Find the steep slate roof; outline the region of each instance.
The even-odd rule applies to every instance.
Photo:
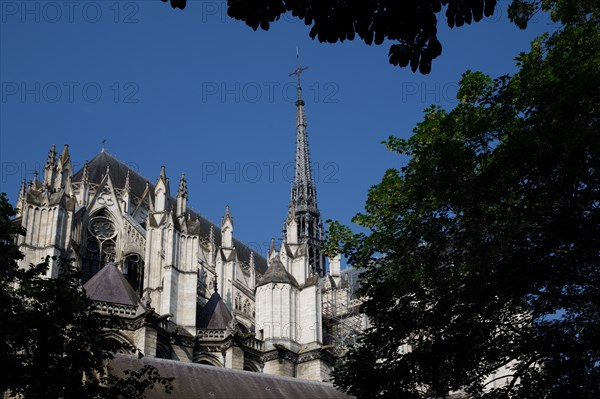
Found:
[[[115,188],[122,189],[125,185],[128,170],[130,175],[130,185],[131,193],[137,197],[141,198],[148,183],[151,198],[154,199],[154,184],[138,173],[128,165],[103,150],[91,160],[88,163],[88,182],[95,184],[100,184],[109,166],[109,174]],[[216,244],[221,242],[221,232],[220,227],[210,221],[192,209],[188,207],[187,212],[191,219],[187,221],[188,227],[192,227],[200,236],[207,238],[209,237],[211,225],[213,228],[213,232]],[[267,268],[267,260],[257,252],[253,250],[234,237],[233,241],[240,260],[249,264],[250,257],[250,253],[254,251],[254,261],[256,270],[261,274],[265,272]],[[81,182],[83,175],[83,168],[73,174],[72,182]],[[168,204],[176,204],[176,199],[169,195]]]
[[[197,317],[197,328],[218,329],[225,329],[233,317],[218,292],[214,292],[211,297]]]
[[[158,385],[146,392],[147,399],[171,399],[175,398],[212,399],[253,398],[267,399],[274,398],[290,398],[349,399],[353,397],[335,389],[333,385],[329,383],[258,373],[162,359],[145,357],[139,360],[137,356],[118,354],[110,362],[116,373],[122,373],[125,369],[137,370],[146,365],[156,366],[162,377],[174,377],[172,384],[174,389],[171,394],[165,394],[163,387]]]
[[[110,263],[105,266],[89,280],[84,284],[84,288],[89,298],[93,300],[128,305],[136,305],[140,304],[138,296],[135,291],[113,263]]]
[[[265,273],[257,286],[261,286],[270,283],[285,283],[293,285],[298,288],[299,286],[294,276],[287,272],[284,267],[280,260],[276,257],[271,264]]]

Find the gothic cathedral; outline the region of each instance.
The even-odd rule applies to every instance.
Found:
[[[119,330],[106,332],[110,339],[125,341],[136,346],[147,356],[327,382],[337,357],[349,340],[365,327],[366,320],[358,312],[358,302],[353,296],[355,273],[340,270],[339,257],[327,260],[322,252],[323,224],[317,204],[317,191],[311,172],[306,119],[299,76],[299,67],[296,109],[296,149],[295,172],[287,218],[284,223],[282,244],[278,251],[273,243],[266,259],[233,236],[234,220],[227,206],[219,227],[188,207],[187,181],[184,175],[180,177],[175,198],[172,194],[164,165],[154,185],[103,149],[79,171],[73,171],[68,145],[58,155],[53,145],[49,153],[41,181],[36,174],[31,182],[22,184],[16,206],[19,212],[15,222],[27,229],[18,243],[25,256],[21,266],[39,262],[45,255],[72,259],[81,269],[84,288],[100,313],[117,315],[125,322]],[[58,261],[53,262],[48,272],[48,278],[56,277],[60,271]]]

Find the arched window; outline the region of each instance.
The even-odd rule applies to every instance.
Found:
[[[91,218],[87,227],[87,238],[84,244],[85,248],[84,261],[82,266],[83,272],[83,279],[86,281],[99,271],[106,263],[114,261],[116,252],[117,231],[113,222],[109,219],[104,210],[100,210]]]
[[[243,308],[243,312],[246,313],[248,313],[249,309],[249,303],[247,299],[244,302]]]
[[[142,258],[139,254],[135,253],[131,253],[126,256],[123,262],[123,268],[122,272],[125,277],[128,281],[132,287],[138,294],[141,298],[143,292],[144,272],[144,262]]]

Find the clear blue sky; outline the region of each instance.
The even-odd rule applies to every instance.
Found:
[[[295,48],[300,47],[301,63],[310,67],[302,76],[312,162],[317,184],[319,206],[324,218],[349,223],[352,216],[363,209],[368,188],[380,181],[386,169],[400,167],[405,160],[387,151],[380,143],[390,135],[409,136],[426,108],[433,103],[449,108],[456,104],[455,94],[461,73],[468,69],[484,71],[494,77],[516,71],[514,56],[528,49],[531,39],[552,27],[542,15],[522,32],[507,20],[508,1],[500,1],[494,16],[480,23],[451,30],[441,21],[439,28],[444,53],[434,61],[431,75],[424,76],[391,66],[386,59],[390,43],[369,47],[360,42],[325,44],[309,39],[307,26],[289,16],[272,25],[269,31],[256,31],[226,16],[226,1],[189,1],[186,10],[175,10],[159,0],[129,1],[0,1],[0,189],[15,203],[21,179],[31,180],[34,169],[42,170],[50,146],[68,143],[76,171],[101,150],[101,139],[106,139],[106,150],[154,182],[164,163],[174,195],[181,172],[187,173],[190,206],[217,223],[228,203],[235,221],[234,235],[265,254],[271,237],[279,238],[287,210],[295,147],[295,80],[287,75],[296,67]]]

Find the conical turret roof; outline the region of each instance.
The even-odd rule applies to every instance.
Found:
[[[113,303],[128,305],[140,305],[139,297],[135,291],[113,263],[110,263],[105,266],[89,280],[84,284],[84,288],[89,298],[95,301],[99,301]]]
[[[280,259],[277,257],[273,259],[271,264],[267,270],[264,274],[258,286],[261,286],[270,283],[283,283],[292,285],[296,287],[300,287],[299,286],[294,276],[287,272]]]

